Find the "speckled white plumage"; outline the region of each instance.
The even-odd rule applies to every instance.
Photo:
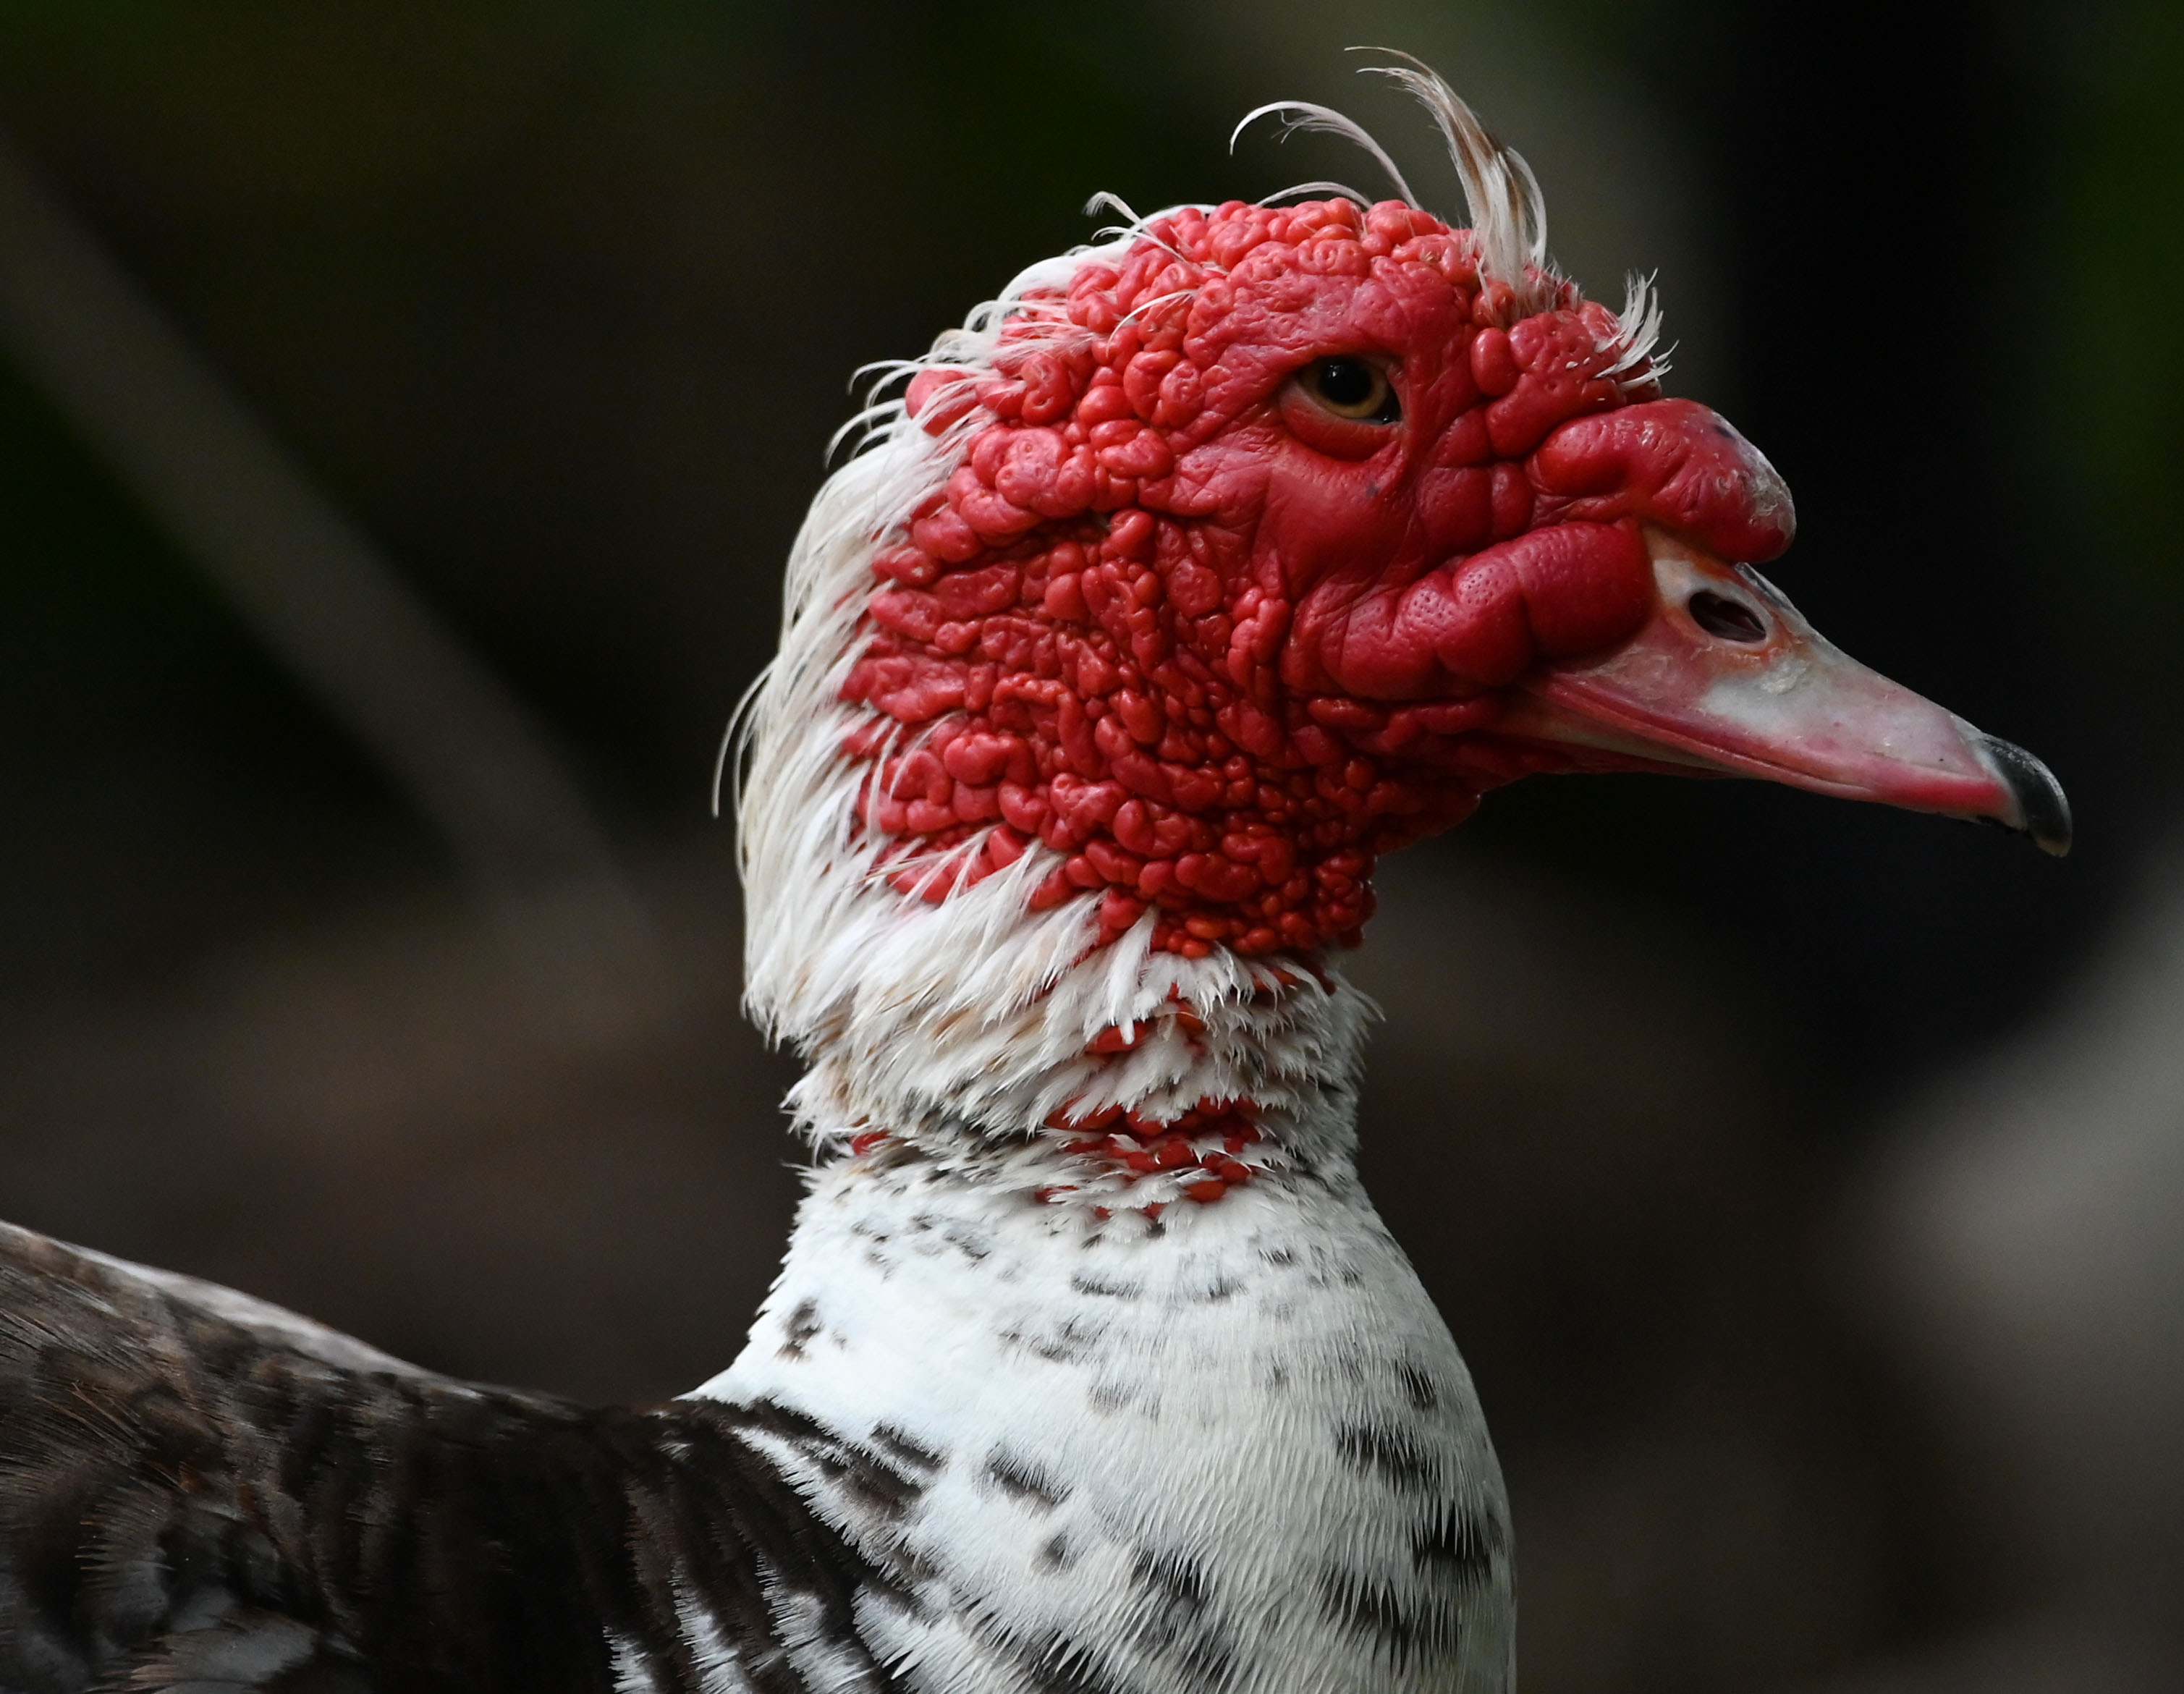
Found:
[[[910,1686],[935,1692],[1074,1686],[1161,1691],[1499,1690],[1510,1686],[1513,1619],[1504,1492],[1471,1383],[1445,1326],[1338,1151],[1253,1183],[1215,1205],[1096,1216],[919,1160],[845,1161],[821,1173],[804,1206],[785,1267],[740,1358],[700,1394],[789,1407],[870,1447],[907,1456],[918,1487],[907,1511],[877,1509],[805,1451],[784,1442],[777,1457],[845,1530],[919,1573],[920,1612],[887,1611],[866,1626]]]

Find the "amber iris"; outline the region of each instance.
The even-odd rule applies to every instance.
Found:
[[[1375,423],[1393,423],[1401,417],[1400,405],[1393,387],[1384,370],[1365,359],[1338,355],[1317,360],[1305,373],[1305,386],[1314,399],[1329,411],[1345,419]]]

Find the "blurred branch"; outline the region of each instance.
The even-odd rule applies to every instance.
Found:
[[[588,999],[599,999],[598,972],[627,984],[648,950],[644,922],[588,805],[522,707],[320,492],[220,375],[43,186],[11,141],[0,135],[0,347],[31,378],[292,674],[356,738],[397,788],[443,835],[538,966],[588,985]]]

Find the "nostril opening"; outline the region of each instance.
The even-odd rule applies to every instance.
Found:
[[[1691,597],[1686,607],[1694,621],[1708,632],[1722,638],[1744,644],[1760,643],[1767,638],[1767,628],[1757,614],[1742,603],[1711,591],[1701,591]]]

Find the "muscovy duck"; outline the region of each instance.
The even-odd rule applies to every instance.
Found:
[[[1324,183],[1269,203],[1173,209],[1026,271],[862,415],[863,445],[821,490],[791,558],[782,648],[750,710],[739,795],[751,1014],[811,1061],[791,1105],[820,1153],[779,1279],[730,1368],[671,1405],[604,1410],[435,1376],[247,1296],[9,1229],[0,1231],[0,1686],[10,1690],[917,1691],[917,1694],[1273,1694],[1507,1690],[1513,1674],[1510,1523],[1488,1433],[1457,1349],[1354,1173],[1355,1085],[1368,1007],[1334,966],[1369,917],[1374,856],[1465,817],[1488,790],[1533,772],[1633,770],[1741,775],[2014,827],[2062,851],[2070,818],[2045,768],[1829,647],[1755,570],[1791,539],[1791,499],[1768,461],[1712,411],[1662,396],[1647,291],[1611,313],[1552,270],[1532,176],[1431,73],[1395,64],[1445,135],[1471,206],[1472,228]],[[1321,107],[1262,109],[1352,137],[1395,174],[1368,137]]]

